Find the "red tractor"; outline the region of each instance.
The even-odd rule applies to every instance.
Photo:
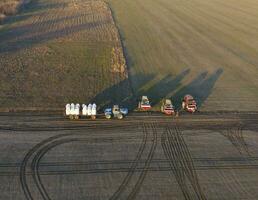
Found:
[[[174,107],[171,100],[170,99],[167,99],[163,100],[161,108],[161,112],[167,115],[173,115],[175,114]]]
[[[192,97],[194,96],[189,95],[185,95],[182,102],[182,108],[188,112],[193,113],[197,111],[197,104],[194,98]]]

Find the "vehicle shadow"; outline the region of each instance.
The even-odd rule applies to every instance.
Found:
[[[190,69],[185,69],[187,70],[183,70],[182,72],[175,76],[169,75],[167,75],[156,83],[146,91],[140,91],[140,93],[141,93],[148,96],[151,102],[152,106],[155,106],[160,103],[160,102],[163,98],[168,97],[168,95],[172,93],[178,88],[182,85],[182,80],[190,73]]]
[[[106,89],[102,92],[95,96],[92,100],[92,102],[96,102],[99,108],[102,109],[107,106],[111,106],[114,104],[118,104],[121,106],[127,107],[129,110],[133,110],[137,108],[139,99],[143,95],[147,95],[150,100],[152,105],[156,105],[158,103],[166,96],[170,93],[177,89],[181,84],[181,82],[190,71],[190,69],[188,69],[181,72],[181,73],[174,77],[172,75],[168,75],[158,81],[154,84],[152,84],[152,81],[155,80],[157,75],[152,74],[150,75],[139,74],[130,78],[134,80],[138,80],[137,83],[138,90],[136,89],[133,91],[130,90],[130,83],[128,79],[126,79],[111,87]],[[147,90],[140,88],[144,88],[151,85]]]
[[[98,106],[99,109],[102,110],[106,107],[110,107],[115,104],[117,104],[121,106],[126,107],[130,110],[131,110],[135,109],[137,105],[136,96],[130,84],[130,82],[128,78],[127,78],[118,83],[106,89],[100,93],[95,96],[95,97],[91,99],[91,102],[95,102]],[[139,85],[144,85],[151,81],[155,76],[153,75],[141,75],[143,74],[133,77],[137,79],[141,79]]]
[[[97,103],[100,109],[117,104],[126,107],[130,110],[136,109],[141,96],[146,95],[148,96],[152,106],[155,107],[154,110],[160,108],[156,106],[158,106],[162,99],[167,98],[172,98],[173,103],[177,110],[181,109],[181,102],[183,98],[186,94],[191,94],[196,100],[199,108],[203,104],[213,91],[214,86],[216,82],[223,73],[223,69],[218,69],[214,72],[210,74],[206,71],[202,72],[195,77],[190,83],[184,86],[182,82],[187,76],[190,72],[190,69],[186,69],[180,73],[176,76],[168,75],[162,78],[158,81],[154,83],[153,82],[157,77],[157,75],[145,75],[141,74],[130,78],[140,80],[141,80],[137,85],[139,89],[133,92],[129,89],[131,88],[128,79],[126,79],[113,86],[106,89],[100,93],[95,96],[91,101]],[[143,89],[147,87],[149,89]],[[149,87],[147,86],[152,85]]]
[[[194,79],[190,83],[183,87],[173,95],[171,97],[176,108],[181,108],[181,102],[183,98],[186,94],[190,94],[195,98],[197,102],[197,106],[200,108],[212,92],[215,84],[218,79],[219,79],[223,72],[223,69],[220,68],[216,70],[216,71],[209,75],[207,71],[201,73]]]

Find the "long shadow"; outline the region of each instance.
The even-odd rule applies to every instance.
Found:
[[[171,98],[174,99],[174,103],[177,108],[181,107],[181,102],[185,94],[190,94],[196,99],[198,107],[201,107],[206,100],[210,95],[211,94],[215,84],[218,79],[219,79],[223,72],[223,69],[219,68],[221,69],[218,69],[210,75],[209,76],[207,71],[200,73],[195,79],[175,93]]]
[[[182,72],[175,76],[169,75],[166,76],[156,83],[146,91],[141,91],[143,92],[142,94],[148,95],[149,98],[153,106],[157,105],[160,101],[174,91],[179,87],[180,87],[182,83],[181,83],[184,78],[190,73],[190,69],[185,69],[187,70],[183,70]]]
[[[33,31],[40,32],[41,30],[44,32],[49,29],[49,26],[54,26],[59,24],[60,23],[71,20],[78,19],[86,16],[91,14],[82,13],[84,14],[76,14],[72,16],[67,17],[67,16],[60,17],[55,19],[47,20],[43,21],[39,23],[28,24],[16,27],[10,29],[8,35],[2,35],[2,40],[7,43],[8,43],[14,39],[15,38],[19,38],[18,43],[19,41],[20,40],[36,40],[38,36],[40,37],[41,35],[36,35],[29,37],[27,36]],[[28,16],[36,16],[33,14],[32,14]],[[41,16],[41,14],[36,15],[38,16]],[[60,29],[61,32],[64,29]],[[68,29],[71,27],[67,26]],[[48,32],[51,34],[51,31]]]
[[[126,79],[106,89],[92,98],[91,102],[95,102],[101,110],[108,106],[109,107],[110,107],[115,104],[126,107],[131,110],[135,109],[136,105],[136,99],[130,88],[130,83],[128,79]],[[154,75],[138,75],[135,77],[141,78],[141,82],[140,85],[145,85],[155,77]]]
[[[12,16],[7,17],[3,22],[3,25],[7,25],[11,24],[15,22],[15,23],[23,21],[31,17],[39,15],[39,11],[41,13],[45,11],[46,10],[56,9],[62,7],[63,7],[68,3],[62,2],[64,3],[50,3],[44,4],[40,3],[37,1],[34,0],[30,2],[21,6],[19,9],[17,14]]]
[[[176,76],[167,75],[154,84],[153,86],[146,90],[142,89],[137,91],[134,95],[125,89],[129,87],[129,83],[128,79],[125,80],[104,90],[104,91],[95,96],[92,100],[97,103],[100,107],[102,109],[107,106],[111,106],[114,104],[118,104],[126,107],[133,111],[137,106],[137,102],[140,96],[147,94],[153,106],[157,105],[164,97],[171,98],[173,102],[177,109],[181,109],[181,101],[185,94],[189,94],[193,95],[196,99],[199,107],[203,104],[212,92],[214,86],[216,82],[219,78],[223,72],[222,68],[215,71],[215,72],[209,75],[207,71],[202,72],[198,75],[187,85],[182,87],[182,80],[190,73],[190,69],[186,69]],[[132,77],[133,78],[142,80],[138,85],[139,88],[143,87],[150,84],[157,77],[154,75],[141,75],[143,74]],[[182,88],[178,90],[181,86]]]
[[[76,25],[72,25],[69,27],[67,27],[60,29],[44,33],[40,33],[36,35],[29,36],[25,36],[32,33],[29,31],[33,29],[32,25],[26,25],[22,27],[19,27],[19,32],[11,29],[11,33],[8,35],[9,41],[4,40],[1,45],[0,49],[0,53],[10,52],[14,52],[23,49],[30,47],[37,44],[44,43],[48,41],[53,39],[57,39],[66,36],[68,36],[74,33],[77,33],[84,30],[91,29],[102,26],[103,25],[110,22],[109,20],[103,21],[102,19],[101,21]],[[12,41],[11,38],[20,37],[21,37],[24,36],[24,38],[20,38],[16,41]],[[35,29],[36,25],[34,28]]]
[[[181,81],[189,74],[190,70],[188,69],[183,71],[178,75],[174,77],[170,75],[166,76],[156,83],[152,87],[147,90],[139,90],[132,94],[130,89],[127,90],[125,89],[130,87],[128,79],[124,80],[113,86],[106,89],[102,92],[95,96],[92,101],[97,103],[101,109],[107,106],[111,106],[114,104],[118,104],[126,107],[133,111],[137,107],[139,98],[143,95],[147,95],[150,99],[152,104],[153,105],[157,104],[161,99],[169,94],[175,90],[181,85]],[[137,84],[139,88],[149,85],[152,80],[155,80],[156,76],[154,75],[148,75],[141,74],[131,77],[136,80],[139,80]]]
[[[0,32],[0,53],[10,52],[14,52],[31,47],[38,44],[44,43],[50,40],[56,39],[86,30],[91,29],[97,28],[107,24],[111,24],[111,19],[102,20],[91,22],[87,22],[80,24],[68,23],[71,24],[63,27],[57,28],[59,24],[67,24],[68,22],[81,21],[76,19],[84,18],[87,15],[91,15],[90,13],[81,12],[72,14],[71,16],[61,16],[54,19],[47,19],[43,21],[22,25],[14,27],[8,26],[4,31]],[[52,3],[42,5],[37,3],[31,3],[26,10],[29,13],[23,12],[21,16],[13,16],[8,19],[7,23],[11,23],[16,22],[20,20],[25,20],[30,17],[32,17],[36,19],[44,17],[46,14],[44,11],[44,9],[48,10],[60,7],[64,7],[66,3]],[[38,12],[42,10],[44,12]]]

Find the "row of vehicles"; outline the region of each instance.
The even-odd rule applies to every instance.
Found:
[[[89,117],[92,119],[96,119],[97,111],[97,106],[95,103],[87,105],[83,103],[81,107],[80,104],[75,104],[71,103],[66,105],[65,115],[67,116],[71,119],[78,119],[81,117]],[[113,105],[113,107],[107,108],[104,110],[104,114],[107,119],[115,118],[119,119],[123,119],[128,113],[128,108],[121,107],[118,105]],[[186,110],[188,112],[193,113],[197,111],[197,104],[194,98],[190,95],[185,95],[182,101],[182,109]],[[167,115],[175,115],[176,113],[174,106],[171,100],[169,99],[164,99],[162,102],[161,108],[161,112]],[[152,107],[150,102],[147,96],[142,96],[142,97],[138,104],[138,110],[141,111],[150,111]]]
[[[87,118],[96,119],[97,113],[97,106],[95,103],[86,105],[87,104],[82,104],[82,107],[81,105],[77,103],[78,104],[70,103],[72,104],[67,103],[65,107],[65,115],[71,119],[72,120],[76,120],[80,118]],[[115,105],[111,108],[106,108],[104,111],[105,116],[107,119],[111,119],[112,117],[120,119],[123,119],[125,115],[129,114],[128,113],[128,109],[126,108],[122,108],[117,105]]]
[[[193,113],[197,111],[197,104],[195,100],[192,95],[185,95],[182,101],[182,109],[188,112]],[[169,99],[164,99],[162,102],[161,108],[161,112],[168,115],[174,115],[175,113],[175,109],[173,104],[171,100]],[[151,109],[151,104],[147,96],[142,96],[142,98],[138,105],[138,109],[143,111],[147,111]]]

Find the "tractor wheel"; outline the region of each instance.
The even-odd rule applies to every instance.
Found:
[[[74,118],[77,120],[79,119],[79,116],[77,115],[76,114]]]
[[[105,115],[106,119],[111,119],[111,115],[110,114],[106,114],[108,115]]]
[[[123,115],[122,114],[118,114],[117,117],[119,119],[123,119]]]
[[[72,120],[73,120],[73,115],[69,115],[69,119]]]

